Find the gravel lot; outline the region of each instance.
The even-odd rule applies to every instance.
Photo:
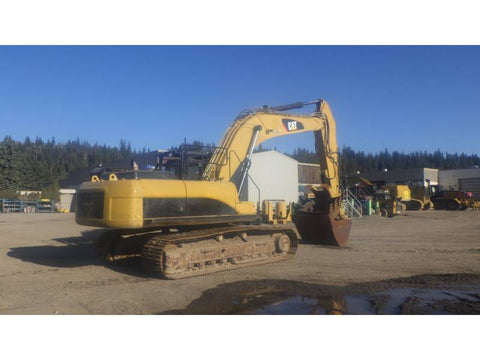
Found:
[[[279,263],[173,281],[151,278],[143,275],[140,264],[135,262],[126,266],[108,265],[98,258],[94,242],[101,230],[74,224],[74,214],[0,214],[0,314],[152,314],[168,312],[180,312],[202,299],[202,295],[210,293],[217,288],[228,288],[231,296],[236,290],[234,283],[241,283],[243,292],[247,283],[258,284],[279,281],[289,284],[301,283],[314,286],[359,287],[363,284],[427,274],[473,274],[480,275],[480,211],[453,212],[439,211],[412,212],[390,219],[375,216],[354,220],[348,248],[335,248],[301,243],[294,259]],[[208,312],[216,312],[214,307]],[[219,308],[218,313],[224,312]]]

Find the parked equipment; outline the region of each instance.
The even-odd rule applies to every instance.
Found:
[[[373,197],[373,206],[377,214],[379,214],[384,217],[388,217],[390,218],[402,214],[405,210],[405,205],[401,201],[401,199],[397,198],[394,193],[393,195],[388,188],[382,188],[375,190]]]
[[[406,209],[410,211],[415,211],[426,210],[430,209],[433,205],[430,198],[430,185],[426,187],[422,185],[410,185],[409,187],[411,195],[410,200],[403,200],[402,202],[406,205]]]
[[[392,217],[396,215],[399,215],[405,211],[406,207],[403,203],[403,199],[410,199],[410,193],[407,187],[402,186],[404,185],[388,186],[388,187],[383,183],[372,182],[369,180],[356,174],[352,174],[345,178],[345,186],[358,198],[362,201],[366,200],[372,202],[372,207],[376,214],[379,214],[384,217]]]
[[[463,192],[452,190],[443,190],[438,186],[431,186],[432,191],[430,195],[433,203],[435,210],[448,210],[452,211],[457,210],[465,210],[468,208],[476,209],[480,209],[480,202],[472,199],[472,192]]]
[[[338,171],[338,152],[335,124],[329,105],[323,99],[310,102],[273,107],[267,106],[246,111],[235,119],[209,158],[199,180],[186,180],[182,170],[180,179],[172,179],[172,173],[161,170],[161,166],[149,172],[134,171],[95,175],[91,182],[83,183],[77,193],[76,220],[79,224],[110,228],[99,241],[105,258],[111,261],[132,256],[141,256],[144,269],[154,274],[172,279],[192,276],[236,268],[279,261],[290,258],[295,254],[298,240],[286,205],[267,206],[274,213],[261,212],[259,204],[238,199],[246,180],[254,148],[266,140],[280,136],[313,131],[322,171],[322,185],[314,189],[315,197],[302,207],[296,209],[292,217],[302,239],[324,244],[346,245],[351,224],[342,211]],[[315,112],[309,115],[284,113],[289,110],[301,108],[307,105],[315,105]]]

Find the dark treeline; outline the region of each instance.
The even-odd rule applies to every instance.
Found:
[[[137,154],[125,140],[120,140],[120,147],[110,147],[103,145],[92,145],[87,142],[82,142],[78,139],[64,143],[57,143],[54,138],[46,141],[39,138],[32,141],[27,137],[23,143],[15,140],[8,136],[0,142],[0,197],[14,197],[17,190],[26,190],[43,191],[47,194],[51,193],[54,198],[58,187],[58,180],[65,178],[69,172],[76,169],[96,166],[100,163],[127,158]]]
[[[444,170],[449,169],[468,168],[474,166],[480,166],[480,156],[473,154],[471,155],[454,153],[454,154],[442,152],[439,149],[432,153],[417,151],[418,152],[403,153],[396,151],[390,152],[386,149],[374,154],[361,151],[356,151],[348,147],[343,147],[340,153],[340,168],[341,174],[350,174],[359,171],[363,172],[388,169],[393,170],[419,168],[435,168]],[[297,148],[290,156],[300,162],[311,163],[319,163],[315,152],[302,148]]]
[[[24,142],[15,141],[7,135],[0,143],[0,197],[14,197],[17,190],[27,190],[42,191],[54,198],[58,192],[58,181],[67,177],[70,171],[83,168],[93,168],[99,164],[129,158],[147,152],[147,150],[139,151],[133,150],[127,141],[121,139],[119,147],[111,147],[104,145],[92,145],[87,142],[82,142],[78,139],[64,143],[57,143],[54,138],[46,141],[39,138],[32,141],[27,137]],[[390,152],[386,150],[373,154],[354,150],[349,147],[343,147],[340,156],[340,167],[341,175],[348,174],[358,171],[362,172],[387,169],[391,170],[427,167],[442,169],[466,168],[480,165],[480,156],[474,155],[445,153],[438,150],[432,153],[422,152],[401,153],[396,151]],[[311,163],[318,163],[317,156],[314,152],[304,148],[296,148],[293,153],[288,155],[300,162]],[[199,141],[193,141],[193,145],[204,145]],[[266,148],[259,148],[258,151],[266,151]]]

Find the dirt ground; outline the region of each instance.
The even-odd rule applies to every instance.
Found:
[[[429,211],[425,212],[412,212],[390,219],[375,216],[354,220],[348,247],[337,248],[301,243],[294,259],[273,264],[173,281],[148,277],[143,274],[139,262],[124,266],[108,265],[97,257],[94,241],[100,233],[98,229],[76,225],[73,214],[0,214],[0,314],[147,314],[170,313],[233,313],[228,307],[235,299],[235,294],[279,286],[293,296],[314,289],[346,289],[365,293],[384,288],[412,285],[432,288],[458,285],[459,281],[464,285],[480,288],[480,211]],[[478,313],[478,301],[464,305],[463,313]],[[448,301],[442,300],[439,306],[448,307]]]

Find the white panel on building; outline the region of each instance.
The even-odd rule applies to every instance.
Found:
[[[263,200],[284,200],[288,202],[298,202],[298,161],[276,151],[266,151],[264,152],[254,153],[252,157],[252,163],[249,171],[250,179],[246,183],[247,185],[245,191],[242,191],[242,198],[249,201],[257,202],[259,198],[259,192],[255,184],[260,188],[260,206]],[[244,198],[247,193],[247,199]]]
[[[423,168],[423,176],[424,186],[427,187],[428,185],[427,179],[428,180],[429,180],[431,185],[438,185],[439,171],[438,169],[427,168]]]
[[[76,190],[74,189],[60,189],[60,208],[65,211],[72,212],[74,211],[73,200]]]

